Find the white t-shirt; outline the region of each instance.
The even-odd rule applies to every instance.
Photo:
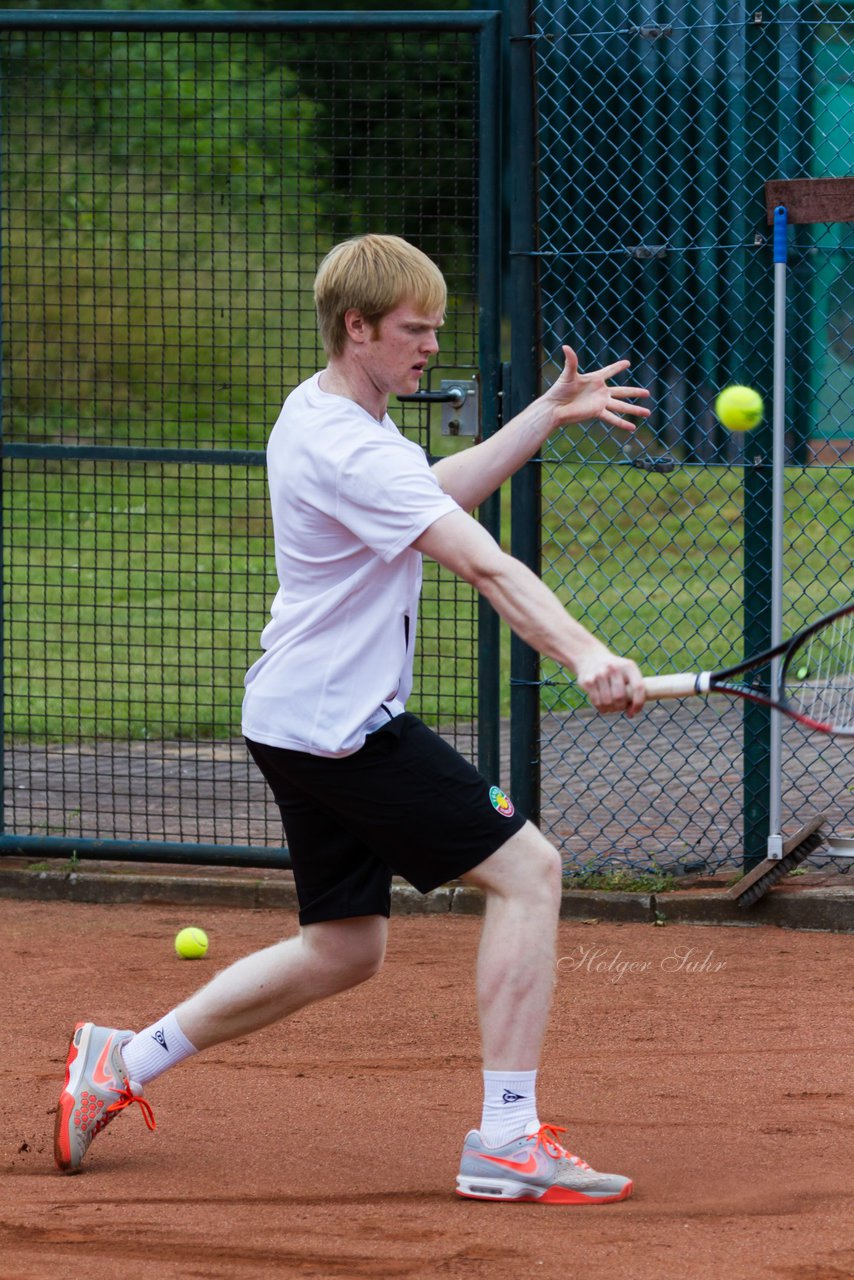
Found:
[[[412,686],[413,654],[421,579],[421,557],[410,545],[435,521],[459,506],[442,491],[420,447],[404,438],[387,415],[381,423],[350,399],[321,391],[317,373],[290,394],[267,443],[267,459],[279,586],[261,642],[264,653],[246,674],[241,728],[249,740],[324,756],[348,755],[362,747],[366,734],[402,711]]]

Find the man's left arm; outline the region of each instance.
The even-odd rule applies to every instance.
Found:
[[[432,468],[440,485],[464,510],[471,512],[537,453],[546,439],[563,425],[596,419],[628,431],[634,430],[635,424],[622,416],[647,417],[650,411],[646,407],[628,402],[650,395],[641,387],[608,385],[608,379],[616,377],[629,367],[629,362],[624,360],[587,374],[579,374],[576,354],[570,347],[564,345],[565,367],[553,386],[493,436],[472,448],[439,460]]]

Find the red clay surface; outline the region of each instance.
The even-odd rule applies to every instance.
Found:
[[[51,1136],[69,1032],[78,1017],[138,1028],[234,958],[294,931],[295,919],[271,912],[204,908],[191,919],[185,909],[0,901],[6,993],[2,1065],[0,1183],[0,1275],[7,1280],[76,1275],[92,1280],[174,1280],[187,1277],[441,1278],[631,1280],[847,1280],[854,1275],[852,939],[848,936],[773,929],[565,923],[561,929],[555,1005],[540,1087],[541,1119],[569,1126],[569,1145],[598,1167],[632,1174],[636,1195],[621,1205],[575,1208],[459,1201],[453,1191],[461,1138],[480,1117],[480,1085],[472,974],[480,920],[465,916],[393,918],[387,966],[368,986],[302,1012],[289,1022],[186,1063],[148,1087],[159,1128],[150,1134],[134,1108],[95,1140],[82,1175],[67,1178],[52,1170]],[[188,923],[202,925],[212,940],[207,961],[179,961],[171,950],[174,933]]]

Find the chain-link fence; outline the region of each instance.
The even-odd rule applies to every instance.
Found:
[[[446,380],[479,378],[481,431],[497,426],[499,347],[498,14],[6,14],[0,14],[0,210],[3,367],[5,832],[0,849],[53,847],[250,861],[280,840],[279,821],[236,736],[242,687],[274,589],[262,447],[285,393],[320,363],[310,290],[318,259],[334,241],[369,228],[402,233],[445,269],[452,303],[430,389]],[[766,180],[852,172],[852,27],[840,9],[810,5],[675,4],[667,13],[614,4],[508,0],[508,312],[512,349],[504,398],[517,409],[555,374],[562,341],[571,340],[586,367],[625,355],[654,395],[655,417],[628,442],[598,425],[564,434],[513,483],[512,544],[605,639],[653,672],[733,661],[771,640],[771,418],[745,438],[724,432],[710,406],[725,383],[750,382],[771,402],[773,278],[764,200]],[[771,765],[768,715],[724,704],[655,706],[634,722],[593,716],[554,664],[541,667],[514,640],[511,751],[514,799],[536,812],[574,865],[619,858],[711,866],[764,855]],[[850,595],[852,547],[852,232],[843,223],[790,230],[786,506],[786,631]],[[498,754],[496,621],[456,579],[428,570],[421,630],[417,708],[495,775]],[[820,808],[838,831],[851,821],[852,767],[841,747],[784,730],[784,820],[788,830]],[[434,454],[456,445],[439,431],[440,410],[422,403],[397,407],[403,428]]]
[[[773,271],[763,190],[768,180],[854,174],[854,25],[838,5],[675,3],[670,7],[535,0],[528,29],[537,87],[538,238],[529,245],[539,273],[541,328],[534,341],[541,381],[553,378],[562,342],[571,341],[587,367],[625,357],[632,360],[631,379],[653,390],[655,415],[629,442],[598,424],[552,441],[540,464],[543,574],[615,649],[637,656],[645,672],[717,668],[770,646],[772,441]],[[542,664],[540,760],[542,818],[574,865],[630,860],[718,867],[744,852],[749,862],[764,857],[768,832],[769,716],[760,710],[716,703],[654,707],[633,723],[593,717],[581,707],[561,670]],[[784,634],[851,597],[854,512],[854,281],[850,224],[792,227],[789,264]],[[854,810],[851,753],[791,728],[783,736],[783,826],[790,832],[819,810],[829,813],[829,831],[850,827]],[[766,422],[746,437],[727,433],[716,421],[712,407],[717,392],[728,383],[752,384],[766,398]]]
[[[257,847],[281,844],[280,820],[238,737],[243,673],[253,660],[275,588],[263,459],[264,442],[288,390],[322,364],[310,294],[318,260],[335,241],[369,229],[400,233],[421,246],[445,271],[453,304],[433,380],[483,374],[483,301],[497,292],[497,251],[480,234],[480,199],[495,201],[497,153],[480,139],[486,96],[497,95],[497,19],[483,15],[100,14],[0,15],[2,289],[3,319],[5,851],[42,845],[115,855],[173,853],[182,841],[190,858],[258,861]],[[475,755],[479,675],[477,611],[468,587],[431,571],[424,593],[416,706],[432,721],[449,725],[461,749]],[[429,406],[408,404],[395,415],[406,431],[435,454],[448,445]]]

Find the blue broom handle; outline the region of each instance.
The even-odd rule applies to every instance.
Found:
[[[773,259],[775,263],[787,263],[787,210],[785,206],[777,206],[774,211],[773,232]]]
[[[773,429],[771,636],[773,645],[779,644],[782,638],[783,606],[785,443],[786,331],[787,211],[783,205],[774,210],[773,233],[774,284]],[[776,859],[782,856],[781,812],[782,808],[782,715],[772,709],[770,729],[770,768],[768,856]],[[778,657],[772,663],[772,685],[777,691],[781,665]]]

